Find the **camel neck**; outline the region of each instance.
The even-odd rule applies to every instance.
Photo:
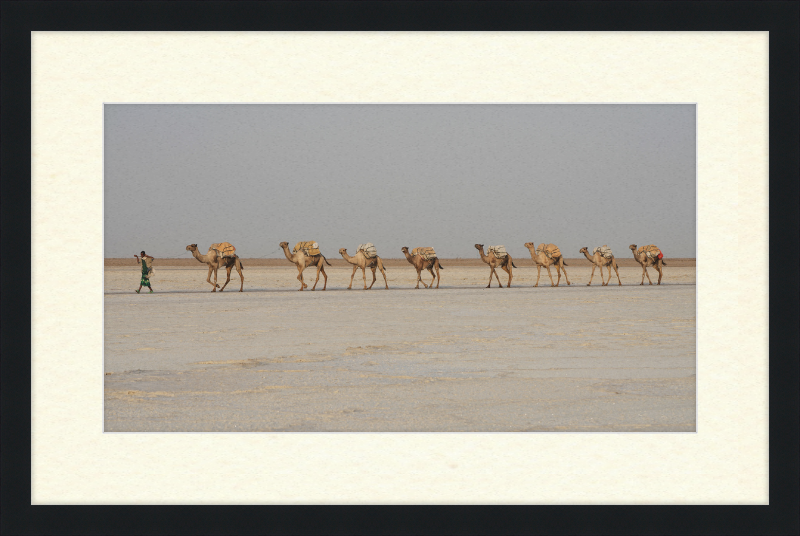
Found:
[[[201,255],[197,249],[192,250],[192,255],[199,261],[203,263],[207,263],[208,259],[207,255]]]
[[[294,262],[294,258],[291,255],[288,249],[288,246],[284,246],[282,249],[286,257],[290,262]]]

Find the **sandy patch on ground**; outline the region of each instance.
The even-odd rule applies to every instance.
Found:
[[[347,290],[351,269],[330,267],[327,292],[297,292],[296,269],[286,261],[284,267],[245,267],[245,293],[238,293],[238,275],[224,293],[211,294],[204,268],[156,267],[153,295],[136,295],[139,274],[136,265],[105,269],[105,377],[105,426],[105,431],[518,431],[695,431],[695,269],[668,267],[662,286],[639,286],[641,268],[619,268],[623,286],[600,287],[597,273],[592,287],[587,287],[590,267],[567,267],[573,285],[551,288],[544,270],[539,288],[532,288],[537,270],[527,267],[517,268],[511,289],[485,289],[489,268],[452,266],[443,270],[440,290],[413,290],[416,274],[410,265],[387,269],[390,291],[384,290],[381,276],[371,291]],[[353,289],[364,287],[359,271]]]

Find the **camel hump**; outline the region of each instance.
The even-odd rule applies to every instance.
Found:
[[[434,248],[430,247],[419,247],[412,250],[412,255],[419,255],[424,258],[428,260],[435,258],[436,254]]]
[[[233,245],[227,242],[225,242],[212,244],[209,248],[209,254],[212,250],[217,252],[217,255],[221,257],[236,257],[236,252],[235,254],[236,249]]]
[[[302,241],[297,243],[293,251],[294,252],[302,251],[307,256],[314,256],[320,254],[318,243],[314,241]]]
[[[373,243],[365,243],[358,246],[357,251],[363,251],[365,256],[368,258],[373,258],[377,256],[377,250]]]
[[[491,246],[487,249],[490,253],[494,253],[495,257],[499,258],[503,258],[508,256],[505,246],[501,245]]]

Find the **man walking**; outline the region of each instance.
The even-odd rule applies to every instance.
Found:
[[[134,255],[137,259],[137,263],[141,263],[142,267],[142,271],[140,284],[139,288],[135,292],[139,294],[143,286],[150,288],[150,293],[154,293],[149,279],[152,268],[147,266],[147,259],[155,260],[153,256],[146,255],[145,251],[141,251],[141,257]],[[151,264],[152,267],[152,261]]]

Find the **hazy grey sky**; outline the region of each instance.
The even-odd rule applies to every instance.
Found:
[[[567,257],[577,257],[579,248],[608,244],[618,257],[629,256],[628,244],[657,244],[668,257],[695,257],[695,105],[405,104],[373,105],[345,104],[258,104],[236,105],[114,104],[105,106],[105,257],[129,257],[143,249],[158,258],[184,255],[186,244],[197,243],[203,253],[212,242],[231,241],[241,257],[282,256],[277,243],[316,240],[327,257],[336,259],[342,246],[352,254],[359,243],[373,242],[383,258],[401,257],[400,247],[433,246],[441,258],[478,256],[473,244],[504,244],[513,257],[530,257],[523,242],[555,242]]]

